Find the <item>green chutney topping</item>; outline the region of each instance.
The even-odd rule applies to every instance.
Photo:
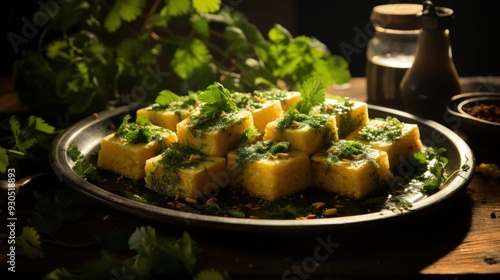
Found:
[[[378,165],[369,155],[369,147],[366,145],[358,141],[341,139],[340,141],[334,142],[332,146],[326,150],[324,154],[325,162],[329,165],[345,160],[349,160],[355,164],[359,164],[365,161],[371,162],[378,169]]]
[[[404,124],[397,119],[389,116],[384,119],[376,119],[375,118],[376,122],[362,128],[359,132],[359,139],[366,141],[373,142],[392,142],[398,140],[402,137],[402,133]]]
[[[263,107],[264,104],[267,100],[268,99],[246,93],[243,93],[235,92],[237,93],[232,93],[231,97],[238,108],[248,110],[264,108]]]
[[[246,146],[240,147],[237,152],[236,166],[236,174],[242,174],[245,170],[248,163],[265,159],[276,159],[283,155],[283,156],[289,152],[289,142],[273,142],[269,140],[264,141],[257,141],[256,143]]]
[[[171,102],[164,105],[157,103],[152,104],[146,108],[146,110],[153,111],[171,111],[176,113],[177,114],[188,111],[192,111],[196,109],[200,103],[196,98],[191,95],[190,96],[180,97],[180,99],[179,100],[175,100]]]
[[[320,113],[334,115],[340,115],[347,114],[352,111],[353,106],[355,102],[347,98],[337,97],[333,98],[330,98],[335,100],[338,102],[326,102],[320,105]]]
[[[170,131],[164,128],[156,127],[152,126],[148,118],[143,116],[138,118],[134,123],[128,123],[132,116],[126,115],[116,133],[119,138],[125,140],[130,143],[136,144],[137,143],[148,143],[154,141],[163,141],[162,133]]]
[[[163,156],[155,170],[148,174],[146,180],[150,181],[150,184],[158,191],[168,194],[172,194],[174,188],[180,181],[179,170],[197,166],[204,161],[206,161],[206,155],[194,148],[180,144],[177,142],[172,144],[169,148],[165,149],[162,154]],[[159,175],[158,166],[161,166],[162,170]]]
[[[229,125],[233,124],[237,124],[243,122],[245,118],[236,112],[232,112],[228,113],[223,113],[217,117],[209,118],[204,117],[197,114],[189,116],[190,122],[189,126],[191,130],[200,130],[202,134],[209,131],[225,131]]]
[[[262,91],[255,91],[254,90],[253,95],[262,99],[273,100],[278,100],[281,102],[283,102],[287,100],[289,96],[289,92],[284,90],[274,89],[276,90]]]
[[[286,129],[299,129],[308,126],[312,128],[320,128],[326,125],[327,121],[328,123],[329,116],[324,114],[316,114],[310,115],[301,113],[294,108],[291,108],[285,112],[282,117],[278,120],[277,129],[278,131],[282,132]]]

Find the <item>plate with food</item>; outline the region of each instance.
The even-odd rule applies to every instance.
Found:
[[[215,82],[204,91],[186,96],[178,96],[164,91],[153,104],[135,104],[114,108],[82,120],[58,135],[54,141],[50,159],[52,167],[64,183],[101,203],[130,214],[175,225],[221,230],[267,232],[306,232],[363,226],[375,223],[394,222],[428,212],[450,200],[466,188],[472,178],[475,164],[472,151],[459,136],[444,126],[401,111],[372,105],[339,96],[326,96],[318,87],[308,86],[301,93],[278,90],[243,93],[231,92]]]

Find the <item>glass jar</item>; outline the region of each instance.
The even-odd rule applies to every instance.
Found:
[[[400,92],[400,83],[405,73],[411,66],[413,62],[420,28],[416,15],[422,11],[422,5],[418,4],[387,4],[373,7],[370,18],[375,30],[374,36],[370,40],[367,47],[366,56],[366,65],[365,74],[367,82],[367,91],[368,103],[398,109],[404,109]]]
[[[423,10],[418,16],[421,27],[421,32],[417,46],[415,58],[413,65],[406,73],[401,82],[401,92],[406,111],[419,116],[442,123],[445,123],[445,118],[446,106],[451,97],[461,92],[461,87],[459,81],[459,76],[452,59],[451,48],[449,38],[449,28],[453,14],[453,10],[443,7],[435,7],[433,3],[429,1],[423,1]]]

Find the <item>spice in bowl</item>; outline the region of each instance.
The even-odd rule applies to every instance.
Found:
[[[463,107],[463,111],[468,114],[474,117],[492,122],[500,123],[500,106],[496,104],[491,104],[487,105],[482,103],[471,107]]]

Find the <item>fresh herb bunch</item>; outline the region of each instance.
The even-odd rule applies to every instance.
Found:
[[[110,100],[119,103],[143,101],[152,101],[159,92],[167,88],[182,95],[203,89],[215,81],[222,83],[228,89],[244,92],[250,92],[256,89],[277,88],[277,83],[289,89],[296,89],[307,77],[314,76],[322,80],[325,85],[346,83],[350,77],[347,63],[344,59],[329,52],[325,45],[315,39],[304,36],[293,37],[283,26],[276,25],[268,31],[268,39],[241,13],[217,0],[154,0],[116,0],[112,2],[103,0],[69,0],[61,4],[57,13],[51,13],[49,21],[39,39],[38,51],[24,52],[23,58],[15,62],[14,71],[15,86],[22,103],[31,107],[37,114],[54,116],[59,125],[68,125],[73,118],[105,109]]]

